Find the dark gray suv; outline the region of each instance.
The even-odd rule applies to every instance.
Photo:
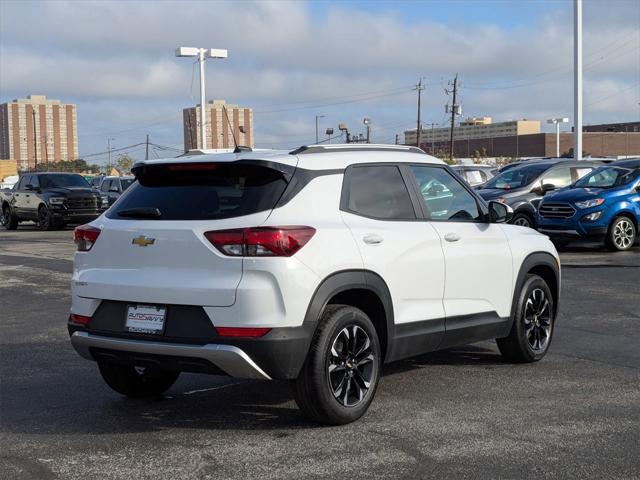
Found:
[[[508,205],[515,211],[510,223],[526,227],[535,228],[536,209],[543,196],[550,191],[565,187],[573,183],[599,166],[603,162],[585,160],[581,161],[555,159],[530,162],[506,170],[491,179],[476,191],[486,201],[496,200]]]

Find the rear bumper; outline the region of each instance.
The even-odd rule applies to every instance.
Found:
[[[83,357],[90,360],[96,360],[102,351],[119,352],[126,352],[129,358],[134,362],[138,356],[142,363],[147,363],[150,356],[165,356],[177,358],[190,358],[208,361],[214,366],[231,377],[271,380],[270,376],[261,369],[251,358],[248,354],[236,346],[220,344],[193,345],[118,338],[96,335],[76,330],[71,336],[71,342],[76,351]]]

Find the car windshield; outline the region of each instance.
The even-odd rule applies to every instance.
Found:
[[[599,168],[577,181],[573,186],[580,188],[611,188],[627,184],[635,178],[640,171],[621,167],[619,166],[605,166]]]
[[[39,175],[40,188],[56,188],[77,187],[90,188],[90,186],[86,179],[80,175],[76,174],[43,174]]]
[[[121,180],[122,191],[126,190],[128,188],[132,185],[135,180],[136,179],[121,179],[120,182]]]
[[[497,175],[484,184],[484,188],[494,188],[507,190],[527,186],[533,182],[544,172],[552,166],[548,164],[543,165],[526,165],[512,168]]]

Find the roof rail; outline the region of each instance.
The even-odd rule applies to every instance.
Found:
[[[389,151],[415,153],[422,154],[426,154],[423,150],[417,147],[413,146],[389,144],[346,144],[320,145],[314,144],[316,145],[304,145],[290,152],[291,155],[295,155],[317,153],[346,152],[367,151]]]

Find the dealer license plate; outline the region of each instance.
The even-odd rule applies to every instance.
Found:
[[[163,332],[166,315],[166,307],[162,307],[143,305],[128,305],[127,310],[125,329],[129,332],[155,334],[160,334]]]

